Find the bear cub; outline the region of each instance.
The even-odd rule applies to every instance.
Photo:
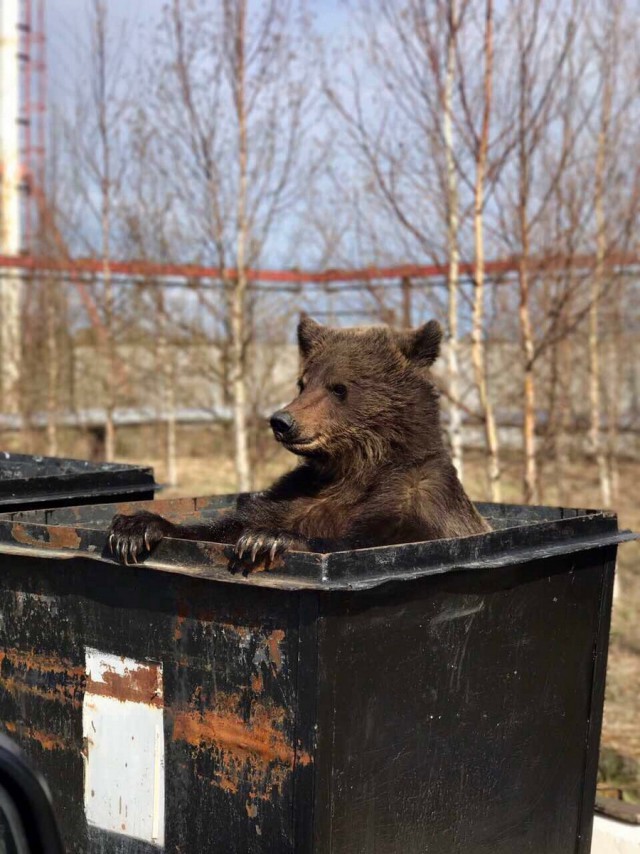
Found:
[[[332,551],[465,536],[491,530],[465,494],[442,438],[437,391],[428,372],[439,354],[443,330],[435,320],[413,331],[395,331],[384,327],[341,329],[328,328],[303,315],[297,329],[301,368],[296,399],[269,419],[276,440],[301,459],[299,465],[276,481],[267,491],[242,498],[234,511],[206,525],[178,525],[150,512],[114,516],[109,533],[110,548],[124,562],[136,562],[138,557],[152,550],[164,536],[235,544],[230,569],[248,571],[260,564],[268,568],[284,550]]]

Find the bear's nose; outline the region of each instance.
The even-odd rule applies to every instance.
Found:
[[[281,438],[292,432],[295,425],[295,422],[292,416],[286,411],[277,411],[270,419],[270,425],[276,437]]]

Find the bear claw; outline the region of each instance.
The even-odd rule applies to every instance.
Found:
[[[164,536],[170,533],[173,527],[171,523],[157,515],[146,511],[141,511],[132,515],[117,514],[112,521],[108,536],[109,548],[114,557],[127,565],[131,563],[137,564],[140,556],[145,552],[151,552]]]
[[[257,566],[263,564],[267,570],[279,555],[295,544],[295,539],[286,534],[264,531],[248,531],[241,535],[236,544],[234,551],[235,560],[230,563],[229,569],[233,574],[241,568],[245,576]]]

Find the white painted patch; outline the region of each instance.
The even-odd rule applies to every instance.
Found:
[[[640,826],[628,824],[604,817],[596,814],[594,821],[591,854],[640,854]]]
[[[165,817],[164,743],[162,667],[159,663],[137,661],[87,648],[85,652],[88,682],[83,705],[83,732],[85,748],[85,786],[84,797],[86,818],[90,825],[162,846],[164,845]]]

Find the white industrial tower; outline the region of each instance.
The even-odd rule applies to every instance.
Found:
[[[37,226],[44,203],[44,170],[46,85],[44,0],[0,0],[0,254],[11,256],[24,252],[33,253],[36,247]],[[8,269],[0,277],[0,413],[17,413],[19,409],[19,386],[21,355],[21,321],[23,280],[18,270]]]
[[[17,255],[21,250],[20,199],[21,172],[20,163],[20,55],[19,0],[0,0],[0,253],[7,255]],[[21,278],[10,270],[0,278],[0,412],[13,413],[18,412],[18,399],[21,349],[20,330]]]

